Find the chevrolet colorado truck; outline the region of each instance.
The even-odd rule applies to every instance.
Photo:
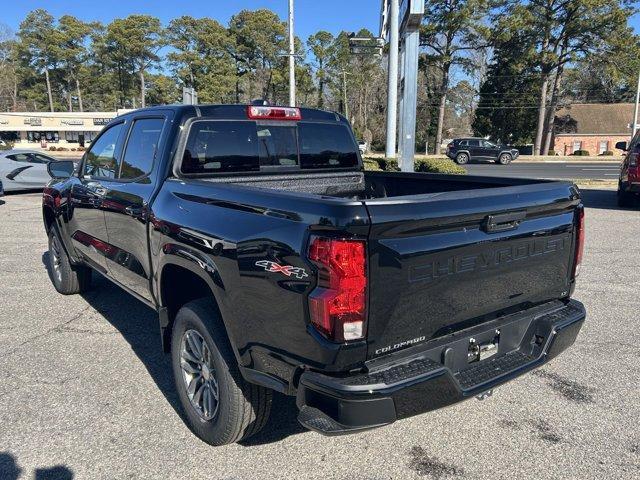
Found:
[[[572,345],[586,317],[582,304],[571,299],[582,256],[585,232],[583,207],[577,186],[567,182],[433,174],[364,171],[356,140],[347,120],[339,114],[314,109],[252,105],[157,106],[116,117],[93,142],[77,168],[69,161],[48,164],[53,178],[43,193],[43,220],[49,240],[49,273],[54,286],[62,294],[77,294],[90,288],[92,275],[101,274],[158,312],[159,343],[171,357],[175,385],[189,428],[209,444],[221,445],[245,439],[261,430],[269,417],[273,391],[295,396],[301,425],[327,435],[345,434],[379,426],[490,392],[493,388],[544,364]]]

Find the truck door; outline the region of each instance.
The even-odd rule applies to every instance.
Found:
[[[163,113],[157,114],[133,117],[124,143],[122,158],[116,178],[105,185],[104,209],[109,243],[114,250],[114,254],[107,258],[107,267],[111,276],[121,284],[148,301],[153,301],[150,288],[151,271],[147,238],[148,206],[156,185],[155,178],[152,177],[154,163],[160,149],[160,143],[167,118]]]
[[[118,158],[122,143],[124,130],[124,121],[108,127],[102,132],[85,155],[78,181],[73,183],[70,195],[70,212],[68,224],[69,232],[75,249],[90,263],[96,268],[104,272],[106,268],[106,257],[112,253],[108,240],[104,214],[104,199],[106,192],[104,185],[115,177],[118,163]]]
[[[484,150],[480,144],[480,140],[474,139],[470,139],[468,142],[468,149],[470,154],[470,158],[475,160],[484,158]]]

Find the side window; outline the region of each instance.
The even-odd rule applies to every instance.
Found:
[[[480,144],[479,140],[469,140],[468,143],[469,146],[476,147],[480,145]]]
[[[487,140],[483,141],[483,146],[486,148],[495,148],[496,146],[496,145],[489,141],[485,141]]]
[[[154,161],[157,154],[160,137],[164,123],[164,118],[148,118],[134,121],[123,158],[119,177],[125,179],[133,179],[144,175],[150,173]]]
[[[459,142],[459,146],[464,147],[468,146],[468,142],[465,140]]]
[[[14,161],[23,162],[30,162],[29,154],[25,154],[21,153],[19,154],[9,155],[5,158],[7,158]]]
[[[34,153],[36,154],[31,154],[31,161],[34,163],[42,164],[46,164],[50,163],[52,159],[40,154]]]
[[[92,144],[90,150],[86,153],[84,168],[84,175],[95,177],[115,178],[117,171],[116,149],[118,140],[124,124],[120,123],[111,127],[107,130]]]
[[[628,148],[629,151],[636,151],[640,145],[640,130],[638,130],[638,131],[631,141]]]
[[[255,122],[241,121],[195,121],[190,129],[181,167],[182,174],[202,174],[259,171],[260,166],[257,131]]]

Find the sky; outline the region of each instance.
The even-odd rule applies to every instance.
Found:
[[[131,14],[149,14],[159,17],[165,25],[173,18],[185,15],[196,17],[210,16],[225,25],[231,16],[243,9],[252,9],[267,8],[276,12],[285,21],[288,14],[288,0],[127,0],[2,0],[0,22],[7,24],[15,31],[28,12],[37,8],[44,8],[56,17],[66,14],[71,14],[85,21],[99,21],[106,23],[115,18],[121,18]],[[295,16],[294,30],[296,35],[304,39],[319,30],[326,30],[336,34],[342,31],[356,31],[363,27],[367,28],[377,35],[379,27],[380,0],[295,0],[294,12]]]
[[[208,16],[216,19],[226,25],[231,16],[243,9],[267,8],[276,12],[284,21],[287,17],[288,0],[89,0],[2,0],[0,22],[7,24],[15,31],[28,12],[37,8],[45,8],[56,17],[66,14],[71,14],[85,21],[97,20],[106,23],[115,18],[121,18],[134,13],[142,13],[158,16],[165,25],[173,18],[184,15],[199,17]],[[379,27],[380,0],[295,0],[295,34],[303,39],[319,30],[326,30],[335,34],[341,31],[356,31],[362,28],[367,28],[377,35]],[[640,33],[640,13],[629,20],[636,32]]]

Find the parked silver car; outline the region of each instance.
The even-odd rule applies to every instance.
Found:
[[[47,164],[57,159],[37,151],[27,150],[14,150],[0,151],[0,180],[6,192],[42,188],[48,183],[51,178],[47,170]]]

